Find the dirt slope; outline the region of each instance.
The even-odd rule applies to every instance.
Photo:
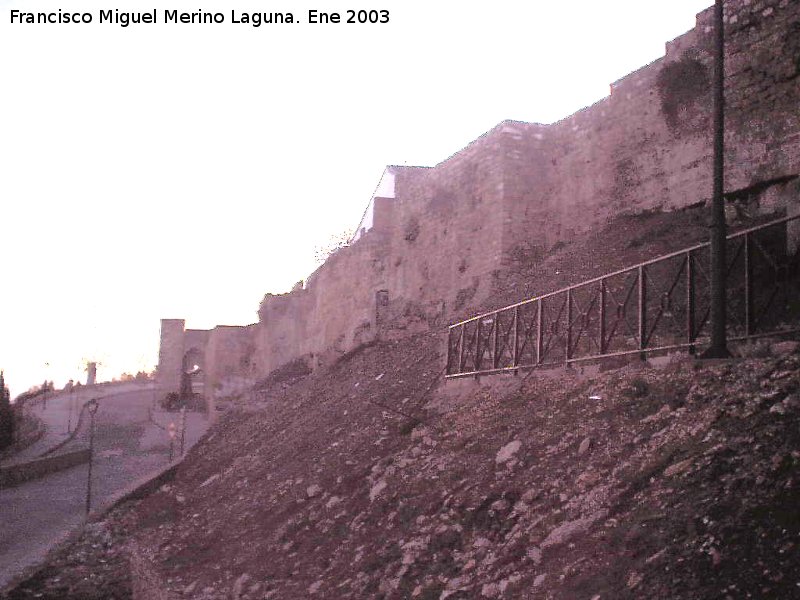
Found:
[[[710,365],[682,361],[659,370],[634,365],[587,379],[576,373],[494,378],[492,386],[463,383],[432,394],[422,412],[414,407],[437,375],[437,335],[423,335],[405,341],[368,347],[333,368],[274,393],[264,408],[230,415],[190,456],[173,484],[97,527],[115,532],[123,526],[146,553],[177,597],[200,598],[747,598],[800,598],[800,570],[797,467],[800,456],[800,358],[799,354]],[[424,417],[427,424],[408,419],[393,410]],[[39,597],[78,598],[65,593]]]
[[[671,212],[654,211],[641,214],[619,216],[605,226],[583,234],[571,241],[557,244],[542,255],[519,252],[508,257],[503,271],[496,274],[491,297],[479,307],[466,307],[460,316],[466,319],[479,310],[492,310],[533,296],[555,291],[652,258],[695,245],[708,239],[708,208],[701,205]],[[732,231],[758,223],[756,219],[750,218],[731,225]]]

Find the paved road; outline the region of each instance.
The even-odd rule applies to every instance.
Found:
[[[49,393],[45,399],[37,397],[27,409],[45,424],[45,433],[38,441],[25,449],[0,461],[2,466],[29,461],[40,457],[48,450],[67,439],[77,425],[79,414],[83,405],[91,398],[100,399],[133,391],[156,393],[155,387],[152,382],[141,383],[137,382],[119,382],[107,384],[100,384],[92,386],[80,386],[69,392],[58,391]]]
[[[88,466],[81,465],[16,487],[0,490],[0,589],[22,569],[40,561],[56,541],[82,522],[84,515]],[[93,506],[97,505],[164,465],[168,462],[169,438],[165,430],[153,423],[150,414],[153,401],[153,390],[122,393],[102,399],[96,417],[95,442],[95,459],[93,469]],[[187,416],[187,448],[205,432],[208,424],[202,415],[190,412]],[[64,448],[86,447],[88,441],[88,427]],[[179,416],[175,413],[154,413],[154,420],[166,425],[172,420],[179,424]],[[60,424],[66,430],[66,421]]]
[[[79,410],[82,403],[79,397],[75,393],[70,394],[59,392],[43,401],[37,399],[30,408],[26,408],[43,422],[45,426],[45,433],[38,441],[22,451],[0,461],[0,465],[5,465],[32,460],[38,457],[43,453],[68,437],[68,433],[75,427]]]

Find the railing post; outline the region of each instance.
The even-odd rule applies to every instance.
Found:
[[[600,354],[605,354],[607,349],[606,346],[606,294],[607,296],[606,281],[604,277],[600,282],[600,297],[599,320]]]
[[[519,352],[519,306],[516,306],[514,310],[513,335],[512,348],[512,366],[516,367],[519,363],[518,350]],[[519,372],[515,369],[514,373],[515,377]]]
[[[638,322],[639,342],[640,358],[645,359],[644,351],[646,344],[646,327],[647,323],[646,318],[646,291],[645,270],[643,265],[639,265],[638,270]]]
[[[459,354],[458,359],[458,373],[463,372],[464,362],[464,354],[465,332],[465,323],[460,326]]]
[[[447,354],[446,371],[446,375],[452,374],[453,366],[456,358],[454,355],[457,351],[453,344],[454,331],[454,327],[448,327],[448,337]],[[252,399],[255,400],[255,394]]]
[[[447,348],[447,352],[445,370],[445,376],[449,375],[451,372],[451,368],[453,356],[453,331],[452,327],[448,327]],[[254,395],[250,400],[255,400]]]
[[[687,342],[691,344],[689,347],[689,353],[694,356],[696,349],[693,343],[695,340],[695,330],[696,326],[695,319],[695,287],[694,264],[694,255],[690,250],[686,257],[686,272],[687,276],[686,283],[686,297],[687,313],[686,317],[687,337]]]
[[[745,271],[744,275],[745,279],[745,335],[750,336],[753,332],[753,312],[752,308],[753,296],[752,264],[751,257],[750,232],[746,232],[744,238],[744,259]]]
[[[479,318],[476,323],[476,340],[475,347],[474,370],[478,373],[481,369],[482,356],[481,347],[481,330],[482,320]],[[478,378],[477,373],[474,377]]]
[[[566,302],[567,306],[566,319],[567,329],[566,327],[565,359],[565,364],[567,364],[571,358],[571,344],[572,322],[572,288],[568,288],[566,292]]]
[[[537,302],[537,330],[536,353],[536,360],[537,364],[541,364],[542,360],[542,350],[543,334],[542,330],[543,320],[543,303],[544,299],[540,298]]]
[[[493,318],[492,345],[493,343],[492,352],[492,359],[493,369],[498,369],[498,317],[499,313],[495,311]]]

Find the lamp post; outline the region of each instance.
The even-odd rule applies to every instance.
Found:
[[[67,399],[68,417],[67,432],[68,434],[72,432],[71,428],[75,394],[73,386],[73,381],[69,379],[68,385],[69,389]]]
[[[170,422],[168,429],[168,434],[170,439],[169,446],[169,462],[172,462],[174,457],[174,444],[177,432],[175,422]]]
[[[703,353],[702,358],[725,358],[730,357],[727,345],[726,320],[726,277],[727,271],[726,248],[726,227],[724,207],[724,35],[723,0],[715,0],[715,55],[713,133],[713,190],[711,232],[711,289],[710,300],[711,346]]]
[[[95,415],[99,407],[98,399],[92,399],[87,402],[86,407],[90,415],[89,449],[89,465],[87,483],[86,505],[85,510],[86,514],[89,514],[91,503],[93,452],[94,429],[95,423]]]
[[[186,407],[182,407],[180,410],[180,456],[184,456],[185,444],[186,420]]]

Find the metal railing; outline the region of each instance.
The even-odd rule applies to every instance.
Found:
[[[477,376],[637,354],[683,349],[691,353],[708,342],[708,324],[710,308],[710,243],[703,243],[450,325],[446,378]],[[729,341],[739,341],[770,335],[800,333],[800,215],[794,215],[735,233],[727,237],[727,328]]]

